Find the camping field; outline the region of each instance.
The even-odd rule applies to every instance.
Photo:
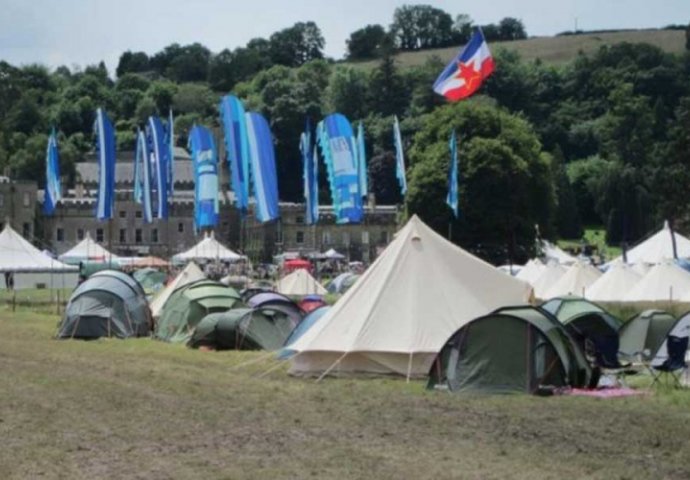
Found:
[[[425,392],[423,383],[392,379],[328,379],[321,382],[288,377],[285,366],[260,353],[206,353],[144,339],[128,341],[106,340],[88,342],[52,340],[58,316],[19,308],[13,313],[4,304],[0,309],[0,479],[191,478],[288,478],[365,478],[388,479],[415,478],[690,478],[690,390],[661,392],[633,398],[603,400],[570,397],[488,396],[453,396],[445,392]]]

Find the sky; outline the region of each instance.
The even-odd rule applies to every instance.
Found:
[[[214,52],[244,46],[250,39],[258,37],[268,38],[272,33],[300,21],[314,21],[320,28],[326,41],[325,55],[338,59],[343,57],[347,39],[352,32],[369,24],[390,25],[395,7],[413,3],[430,4],[451,14],[467,13],[478,24],[495,23],[508,16],[522,19],[529,36],[547,36],[576,28],[587,30],[618,28],[656,28],[671,24],[687,24],[690,20],[690,0],[579,0],[485,0],[462,2],[455,0],[402,1],[392,0],[265,0],[258,1],[210,0],[0,0],[0,59],[15,65],[41,63],[53,68],[62,65],[83,67],[104,60],[112,75],[122,52],[129,50],[153,54],[171,43],[185,44],[199,42]]]

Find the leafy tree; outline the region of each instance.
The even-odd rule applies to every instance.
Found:
[[[582,238],[583,232],[577,201],[565,167],[562,152],[558,148],[552,157],[553,182],[556,190],[557,198],[557,206],[555,216],[555,222],[558,235],[564,238],[577,239]]]
[[[367,75],[362,70],[349,67],[337,67],[330,77],[327,93],[327,102],[328,110],[334,112],[340,112],[351,120],[364,118],[367,113],[367,108],[368,82]]]
[[[528,38],[522,21],[511,17],[505,17],[500,21],[498,26],[499,30],[500,39],[506,41],[518,40]]]
[[[582,221],[588,225],[600,225],[604,223],[604,219],[598,214],[595,208],[597,198],[599,190],[599,183],[606,173],[611,167],[612,162],[604,159],[598,156],[593,156],[588,158],[570,162],[566,167],[568,177]]]
[[[210,51],[205,47],[197,42],[188,46],[180,47],[178,54],[171,58],[165,71],[166,77],[179,83],[188,82],[199,82],[207,80],[210,57]]]
[[[409,92],[403,78],[398,72],[396,67],[394,57],[387,55],[381,59],[378,67],[371,72],[369,83],[369,104],[371,110],[384,116],[393,115],[402,115],[404,112],[409,102]]]
[[[142,124],[146,122],[149,116],[160,115],[161,113],[158,109],[155,101],[151,97],[147,96],[143,96],[139,101],[137,105],[135,110],[134,119],[138,124]]]
[[[116,68],[116,74],[118,78],[128,73],[140,73],[149,71],[151,69],[149,57],[145,52],[133,52],[128,50],[121,55]]]
[[[271,60],[276,64],[292,67],[297,67],[315,59],[319,59],[323,58],[323,50],[325,42],[320,30],[314,22],[299,22],[290,27],[275,33],[270,37],[270,47],[269,49]]]
[[[173,98],[172,108],[177,112],[186,113],[196,113],[202,116],[210,116],[214,115],[218,101],[216,96],[207,85],[193,83],[180,84]]]
[[[34,95],[26,92],[9,111],[6,122],[8,130],[16,132],[21,132],[27,134],[44,130],[46,126],[45,120],[43,116],[42,111]]]
[[[377,24],[375,25],[368,25],[352,33],[347,41],[348,58],[353,60],[360,59],[367,59],[374,58],[378,56],[382,47],[389,45],[389,38],[383,26]]]
[[[453,40],[453,18],[443,10],[427,5],[406,5],[396,8],[390,29],[402,50],[410,50],[436,48],[449,45]]]
[[[147,78],[141,75],[132,73],[128,73],[120,76],[117,81],[115,86],[116,90],[136,90],[144,92],[148,89],[151,83]]]
[[[389,150],[383,153],[370,158],[368,165],[369,191],[374,193],[377,204],[391,205],[400,204],[402,200],[399,184],[396,175],[396,158],[394,153]]]
[[[146,93],[153,101],[159,113],[168,112],[172,106],[174,98],[179,88],[178,84],[166,81],[156,81],[151,83]]]
[[[471,37],[472,33],[472,28],[473,22],[471,18],[468,14],[458,14],[455,19],[452,29],[453,43],[458,44],[463,44],[468,42]]]

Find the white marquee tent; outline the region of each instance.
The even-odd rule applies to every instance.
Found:
[[[573,295],[585,297],[587,289],[603,275],[598,269],[587,263],[581,262],[576,262],[570,266],[566,272],[550,287],[545,292],[545,298],[552,298]]]
[[[549,297],[545,296],[548,290],[564,275],[567,270],[564,266],[554,261],[550,261],[546,266],[541,274],[532,284],[534,288],[534,294],[536,298],[543,299],[548,299]]]
[[[635,264],[643,262],[650,264],[658,264],[665,260],[674,258],[671,232],[668,222],[665,222],[661,230],[636,246],[628,251],[626,255],[627,262],[630,264]],[[678,258],[690,258],[690,240],[674,231],[676,245],[676,249]],[[616,258],[612,262],[622,262],[622,256]]]
[[[282,294],[287,295],[294,295],[296,296],[313,294],[324,295],[328,292],[306,269],[298,269],[277,281],[277,291]]]
[[[153,318],[158,318],[160,315],[165,304],[174,291],[180,287],[202,279],[206,278],[204,274],[198,266],[193,262],[189,262],[183,270],[168,284],[163,289],[159,291],[155,297],[150,303],[150,308]]]
[[[639,282],[642,276],[630,266],[621,262],[613,265],[593,284],[586,290],[585,295],[587,299],[596,302],[621,302],[632,288]]]
[[[355,284],[346,293],[316,324],[290,347],[298,353],[291,360],[291,373],[302,375],[341,373],[401,374],[410,377],[425,376],[438,353],[449,337],[465,324],[502,306],[527,303],[532,288],[526,283],[506,275],[443,238],[422,222],[417,216],[413,216],[391,243]]]
[[[241,260],[243,257],[226,247],[216,240],[213,232],[210,234],[205,234],[203,239],[187,251],[177,254],[172,258],[173,262],[182,263],[193,260],[206,262],[213,261],[235,262]]]
[[[117,261],[118,257],[94,241],[87,231],[84,239],[81,241],[71,249],[59,256],[58,259],[69,264],[79,264],[80,262],[95,261],[100,262]]]
[[[530,259],[521,270],[517,273],[516,278],[527,282],[533,284],[539,277],[542,274],[546,267],[542,261],[538,259]]]
[[[690,273],[675,264],[671,261],[665,261],[654,266],[649,271],[628,293],[623,300],[626,302],[658,302],[667,301],[690,302]]]

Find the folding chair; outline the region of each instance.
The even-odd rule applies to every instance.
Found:
[[[657,384],[662,376],[666,376],[666,385],[668,385],[668,379],[669,375],[673,380],[675,388],[682,388],[680,379],[687,366],[685,358],[688,347],[689,337],[678,337],[669,335],[667,338],[667,358],[661,365],[652,365],[650,371],[654,378],[651,386]]]
[[[619,358],[619,340],[617,336],[608,335],[606,336],[593,336],[587,340],[592,343],[593,347],[594,365],[600,369],[603,376],[610,375],[614,375],[618,384],[626,386],[624,377],[631,364],[629,363],[621,364]]]

